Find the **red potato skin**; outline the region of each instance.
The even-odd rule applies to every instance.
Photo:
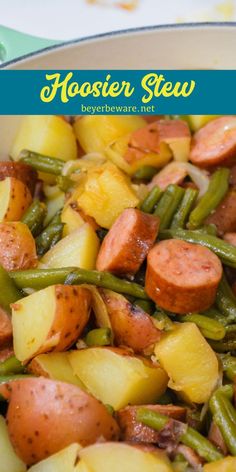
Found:
[[[33,196],[34,192],[37,180],[37,173],[33,168],[28,165],[21,162],[3,161],[1,162],[0,163],[0,180],[4,180],[7,177],[13,177],[23,182],[29,189]]]
[[[219,165],[232,165],[236,159],[236,116],[223,116],[213,120],[207,124],[194,134],[190,154],[190,161],[197,166],[207,168]]]
[[[236,232],[234,233],[225,233],[223,239],[230,244],[234,246],[236,246]]]
[[[144,157],[149,153],[160,153],[160,144],[173,138],[177,138],[190,137],[190,132],[187,123],[182,120],[159,120],[150,123],[144,127],[138,129],[131,134],[126,152],[124,158],[129,164],[133,163]]]
[[[100,289],[100,293],[107,308],[116,344],[127,346],[132,349],[136,353],[142,353],[160,339],[161,332],[156,328],[152,320],[152,318],[139,307],[132,304],[124,297],[108,290],[104,290]]]
[[[236,210],[235,212],[236,204],[236,190],[230,190],[220,204],[216,209],[205,221],[206,224],[215,224],[217,230],[217,234],[222,237],[225,233],[229,233],[236,232]]]
[[[10,318],[6,312],[0,307],[0,349],[2,349],[8,347],[9,343],[11,343],[12,339],[12,326]]]
[[[96,264],[97,271],[108,271],[118,275],[134,275],[139,269],[146,257],[150,249],[153,245],[158,235],[159,225],[160,221],[158,217],[146,214],[140,210],[131,208],[123,211],[121,215],[117,219],[105,237],[100,248]]]
[[[84,392],[77,386],[44,378],[44,377],[17,380],[8,384],[9,404],[7,414],[7,422],[10,439],[17,454],[27,465],[31,465],[66,447],[76,441],[84,447],[102,440],[117,440],[119,436],[119,428],[115,420],[108,412],[105,406],[91,395]]]
[[[191,312],[200,312],[210,307],[214,302],[218,285],[222,276],[222,266],[220,261],[217,256],[208,249],[199,245],[188,243],[184,241],[174,239],[160,242],[152,248],[148,255],[145,285],[145,289],[150,298],[162,308],[175,313],[180,314]]]
[[[56,300],[58,301],[56,315],[54,321],[46,341],[34,355],[35,356],[47,352],[59,352],[67,350],[72,345],[76,342],[83,330],[89,320],[91,303],[91,293],[87,288],[79,286],[59,285],[55,285]],[[55,347],[49,349],[47,341],[54,338],[58,339]],[[20,301],[12,305],[15,310],[20,309]]]
[[[137,411],[141,406],[127,406],[117,412],[116,417],[121,430],[121,438],[125,441],[145,443],[154,444],[158,443],[159,437],[159,433],[153,429],[141,423],[136,420]],[[172,405],[160,405],[144,405],[144,407],[156,412],[166,415],[176,420],[182,421],[184,422],[186,418],[186,409],[183,407]]]
[[[7,222],[5,223],[0,223],[0,263],[4,269],[8,271],[22,269],[26,269],[33,268],[37,266],[37,257],[35,241],[30,231],[27,226],[22,223],[18,222]]]
[[[208,438],[215,446],[221,450],[224,455],[227,455],[228,451],[227,447],[224,440],[220,430],[218,426],[212,420],[208,436]]]
[[[10,205],[7,210],[3,222],[10,221],[19,221],[25,212],[32,202],[32,197],[30,192],[27,186],[20,180],[13,177],[8,177],[11,182],[10,192],[11,200]],[[12,203],[14,200],[14,206]]]
[[[13,356],[14,354],[13,348],[11,344],[9,344],[9,346],[4,348],[4,349],[0,351],[0,362],[4,362],[5,361],[9,358]]]

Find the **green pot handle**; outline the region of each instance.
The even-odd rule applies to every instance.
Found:
[[[36,37],[26,34],[17,31],[0,25],[0,64],[6,62],[10,61],[17,58],[36,51],[41,50],[54,45],[61,43],[63,41],[56,40],[52,40],[41,38]]]

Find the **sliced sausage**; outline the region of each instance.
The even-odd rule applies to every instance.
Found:
[[[127,162],[131,164],[142,158],[149,153],[159,153],[161,144],[166,143],[168,144],[174,139],[188,138],[190,141],[190,134],[189,129],[187,123],[182,120],[158,120],[153,122],[142,128],[140,128],[133,132],[130,136],[127,149],[124,157]]]
[[[4,162],[0,162],[0,180],[4,180],[7,177],[14,177],[17,179],[22,181],[29,189],[32,195],[34,194],[34,191],[37,180],[37,173],[33,168],[28,165],[21,162],[3,161]]]
[[[218,448],[222,451],[224,455],[227,455],[228,450],[223,437],[219,428],[216,424],[216,423],[212,421],[211,424],[208,436],[208,439]]]
[[[211,121],[194,134],[190,154],[190,159],[192,163],[202,167],[209,167],[219,165],[229,165],[236,161],[236,116],[223,116]]]
[[[145,284],[145,289],[150,298],[154,301],[161,307],[172,312],[182,314],[190,312],[195,312],[202,311],[210,307],[214,302],[218,285],[222,276],[222,266],[218,257],[207,248],[197,244],[193,244],[180,240],[174,239],[160,242],[151,249],[148,255],[147,262],[147,268]]]
[[[217,234],[222,237],[224,233],[236,232],[236,190],[230,190],[226,196],[220,204],[216,209],[205,221],[206,224],[215,224],[217,230]]]
[[[127,346],[133,349],[134,352],[141,353],[160,339],[160,331],[155,326],[152,318],[139,307],[131,304],[125,297],[109,290],[100,290],[101,295],[107,308],[116,344]]]
[[[117,420],[121,430],[121,436],[124,441],[130,441],[153,444],[158,443],[159,437],[159,433],[153,429],[137,421],[136,418],[137,412],[140,406],[127,406],[117,412]],[[168,416],[174,419],[181,421],[185,421],[186,413],[186,409],[183,407],[172,405],[145,405],[145,407],[151,410]]]
[[[149,250],[153,245],[157,237],[159,226],[159,218],[152,215],[146,214],[136,209],[125,209],[115,222],[103,241],[98,256],[96,265],[98,270],[103,271],[108,271],[120,275],[124,274],[132,275],[136,273],[145,259]]]
[[[10,318],[6,312],[0,307],[0,349],[2,349],[9,345],[12,339],[12,326]]]
[[[225,233],[223,239],[230,244],[234,246],[236,246],[236,232],[232,233]]]
[[[187,175],[187,170],[186,166],[181,163],[177,162],[172,162],[169,164],[156,174],[148,185],[149,190],[151,190],[154,186],[158,186],[163,190],[164,190],[171,184],[181,184],[184,180]]]
[[[176,453],[178,453],[184,456],[184,457],[187,461],[191,467],[193,467],[194,470],[203,470],[199,468],[203,465],[204,461],[193,449],[185,445],[181,444],[177,446]]]

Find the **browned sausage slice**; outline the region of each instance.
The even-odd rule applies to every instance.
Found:
[[[180,240],[174,239],[160,242],[151,249],[148,255],[145,289],[150,298],[163,308],[170,311],[181,314],[192,312],[200,312],[210,307],[214,302],[218,285],[222,276],[222,266],[220,261],[216,255],[207,248],[197,244],[193,244]]]
[[[220,204],[216,209],[205,221],[206,224],[215,224],[219,236],[223,236],[224,233],[232,232],[236,232],[236,190],[230,190]]]
[[[116,344],[130,347],[135,353],[141,353],[160,339],[160,331],[155,326],[152,318],[139,307],[131,304],[125,297],[110,290],[100,290],[101,295],[107,308]]]
[[[33,195],[35,187],[37,180],[37,173],[33,168],[26,164],[20,162],[4,161],[0,163],[0,180],[3,180],[7,177],[14,177],[17,179],[22,181],[28,187],[31,192],[32,196]]]
[[[159,433],[151,428],[141,423],[136,420],[137,411],[141,406],[127,406],[117,412],[117,418],[121,431],[122,439],[125,441],[131,441],[147,443],[153,444],[154,443],[158,443]],[[185,421],[186,415],[186,410],[184,407],[172,405],[160,405],[145,405],[145,407],[151,410],[168,416],[174,419],[181,421]]]
[[[224,455],[227,455],[228,450],[226,444],[219,428],[214,421],[212,421],[210,427],[208,438],[214,445],[222,451]]]
[[[99,252],[96,265],[98,270],[103,271],[107,271],[120,275],[125,274],[132,275],[136,273],[146,257],[149,250],[153,245],[157,237],[159,226],[159,218],[152,215],[146,214],[136,209],[125,209],[115,222],[104,239]]]
[[[5,311],[0,307],[0,349],[2,349],[8,346],[12,339],[12,326],[11,321],[9,317]]]
[[[193,138],[190,156],[191,162],[201,167],[208,167],[226,164],[224,165],[232,164],[236,159],[236,116],[222,116],[210,122],[196,132]]]

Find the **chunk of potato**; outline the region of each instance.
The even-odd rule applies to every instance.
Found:
[[[188,401],[198,403],[203,403],[209,400],[209,398],[217,383],[219,373],[218,362],[216,355],[201,333],[197,326],[193,323],[186,322],[181,324],[176,325],[175,329],[163,335],[160,341],[155,345],[155,354],[161,365],[170,377],[169,387],[177,391]]]
[[[210,463],[203,466],[203,472],[234,472],[236,469],[236,457],[233,457],[229,456],[215,462]]]
[[[46,459],[43,460],[32,466],[28,471],[29,472],[78,472],[78,464],[79,452],[81,448],[78,443],[73,443],[57,453],[52,455]]]
[[[90,446],[79,451],[79,455],[81,459],[78,465],[78,470],[75,472],[83,472],[87,470],[83,468],[85,464],[88,468],[88,471],[99,472],[141,472],[171,472],[172,468],[168,459],[164,452],[150,447],[143,447],[127,444],[115,442],[107,442]]]
[[[9,437],[7,428],[5,420],[1,415],[0,417],[0,464],[1,464],[0,468],[1,472],[26,472],[26,466],[22,460],[17,456],[14,450]]]
[[[74,128],[77,139],[85,152],[102,152],[107,145],[121,136],[133,131],[144,126],[145,126],[145,120],[138,116],[127,116],[99,115],[94,115],[92,116],[86,116],[80,117],[75,121]]]
[[[9,402],[7,413],[7,422],[9,435],[13,446],[17,454],[28,466],[46,458],[73,443],[77,442],[84,447],[104,438],[104,440],[116,440],[119,436],[119,428],[115,420],[104,405],[91,395],[85,392],[75,385],[52,380],[43,377],[33,378],[33,377],[13,381],[0,387],[1,394],[8,398]]]
[[[205,125],[209,122],[216,118],[220,116],[221,115],[187,115],[186,117],[188,120],[190,126],[193,131],[196,131]]]
[[[13,160],[18,160],[20,152],[24,149],[28,149],[52,157],[59,158],[65,161],[77,158],[77,148],[76,139],[71,125],[57,116],[51,115],[30,115],[23,118],[22,122],[14,141],[10,154]]]
[[[94,269],[99,248],[99,239],[96,233],[89,223],[85,223],[80,228],[75,230],[67,236],[61,240],[54,246],[42,257],[41,262],[43,265],[49,268],[72,267],[79,267],[85,269]]]
[[[37,258],[35,241],[27,225],[21,222],[8,222],[4,223],[0,223],[0,264],[8,271],[13,270],[34,268],[37,264]]]
[[[89,290],[80,286],[53,285],[41,290],[19,300],[12,305],[12,314],[13,336],[14,351],[17,358],[24,363],[34,357],[38,354],[50,351],[62,351],[67,349],[76,341],[83,330],[89,318],[91,296]]]
[[[42,354],[38,355],[31,361],[27,367],[28,371],[37,376],[41,376],[52,379],[77,385],[85,391],[85,387],[79,379],[78,376],[74,375],[71,365],[68,358],[68,352],[51,352],[53,353]]]
[[[93,395],[104,403],[112,405],[114,409],[119,409],[129,404],[142,404],[155,402],[164,392],[166,388],[168,379],[166,374],[161,367],[157,366],[146,360],[141,358],[135,357],[123,350],[118,348],[103,348],[94,347],[75,351],[69,352],[69,360],[75,373]]]
[[[0,182],[0,222],[11,221],[19,221],[26,210],[30,205],[32,201],[32,197],[30,192],[27,186],[21,181],[13,177],[8,177]]]
[[[51,220],[57,212],[63,208],[65,203],[65,193],[61,191],[58,187],[59,186],[45,186],[44,184],[44,190],[43,188],[46,197],[46,201],[45,201],[47,208],[47,213],[44,221],[44,225],[47,225]]]
[[[164,142],[160,143],[160,148],[159,153],[149,152],[144,155],[135,161],[136,162],[129,163],[124,157],[127,151],[130,138],[130,134],[119,138],[105,149],[105,154],[108,159],[125,172],[129,175],[133,174],[139,169],[144,166],[152,166],[158,168],[162,167],[170,161],[172,154],[170,150],[168,145]]]
[[[132,188],[129,179],[113,164],[108,162],[102,166],[88,173],[87,179],[83,191],[77,200],[78,206],[88,215],[93,217],[100,226],[109,229],[117,218],[125,208],[133,208],[137,206],[140,201]]]
[[[65,206],[61,214],[61,220],[65,225],[63,231],[63,237],[67,236],[75,230],[80,228],[84,223],[84,221],[82,217],[78,211],[74,207],[73,209],[73,204],[70,204]]]

